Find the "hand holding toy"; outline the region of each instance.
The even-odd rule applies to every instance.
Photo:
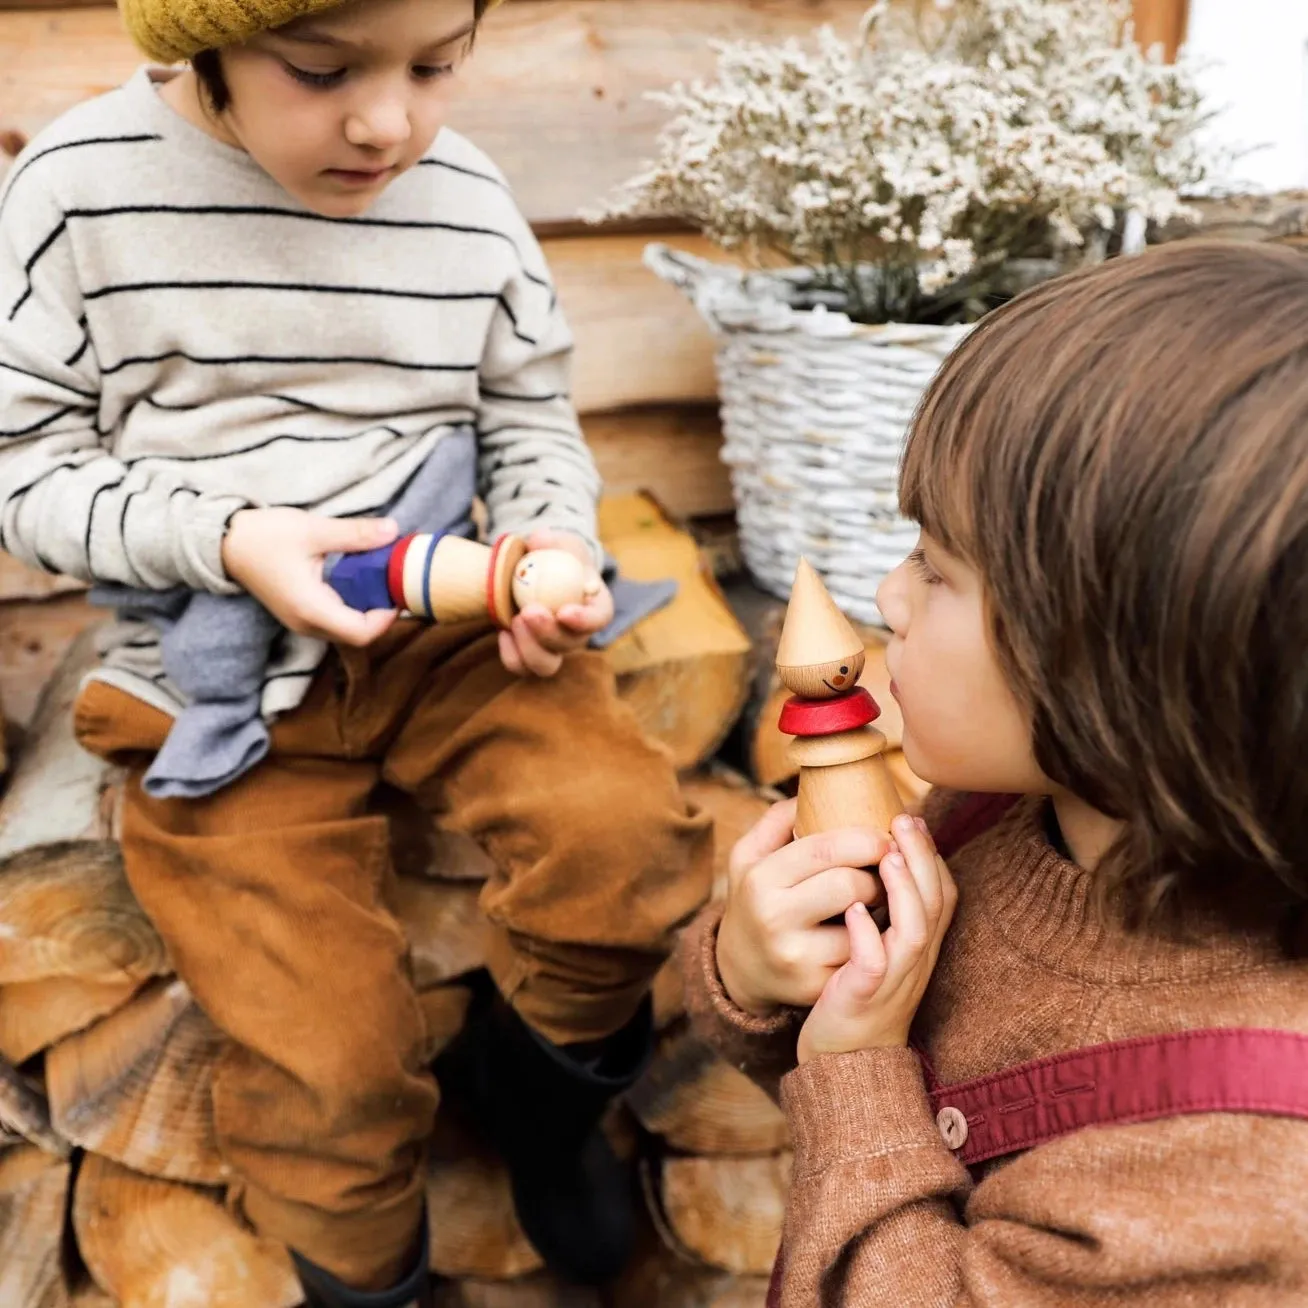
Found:
[[[514,617],[529,604],[539,604],[554,614],[571,604],[582,604],[599,589],[581,560],[562,548],[528,551],[525,542],[513,535],[502,535],[490,546],[455,535],[413,534],[383,548],[341,558],[328,580],[347,605],[357,609],[397,608],[437,622],[453,622],[488,617],[498,626],[508,630]]]

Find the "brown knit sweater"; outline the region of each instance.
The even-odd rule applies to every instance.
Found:
[[[1147,1305],[1152,1308],[1237,1308],[1247,1305],[1308,1305],[1308,1120],[1209,1112],[1132,1125],[1090,1128],[981,1168],[976,1182],[943,1143],[931,1113],[918,1057],[909,1049],[878,1049],[821,1057],[795,1069],[795,1042],[803,1015],[792,1010],[761,1021],[737,1009],[723,991],[714,956],[720,907],[712,907],[686,933],[688,1001],[697,1026],[733,1062],[780,1096],[791,1126],[796,1157],[783,1239],[785,1308],[822,1304],[901,1308],[982,1304],[1005,1308]],[[1270,931],[1232,934],[1211,920],[1193,923],[1189,943],[1143,937],[1095,923],[1087,903],[1088,875],[1050,847],[1039,801],[1029,799],[951,858],[960,903],[912,1033],[944,1083],[956,1083],[1045,1055],[1122,1038],[1214,1026],[1256,1026],[1308,1032],[1308,961],[1285,961]]]

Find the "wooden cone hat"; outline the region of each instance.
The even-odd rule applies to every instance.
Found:
[[[777,669],[782,682],[797,694],[820,697],[844,692],[852,688],[862,668],[865,655],[863,641],[833,600],[817,573],[802,557],[797,568],[777,653]],[[840,686],[823,685],[822,677],[806,674],[819,673],[833,666],[847,666],[854,671],[840,678]]]

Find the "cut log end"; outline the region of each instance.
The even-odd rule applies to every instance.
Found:
[[[641,1124],[675,1150],[696,1154],[713,1155],[772,1154],[789,1143],[785,1114],[761,1089],[690,1032],[681,1032],[664,1039],[647,1073],[628,1095],[628,1103]]]
[[[789,1153],[757,1158],[687,1157],[664,1159],[661,1180],[661,1201],[667,1227],[683,1250],[706,1263],[744,1276],[767,1276],[779,1246],[791,1161]]]
[[[54,1127],[69,1140],[142,1174],[203,1184],[220,1184],[226,1175],[214,1134],[211,1093],[214,1070],[227,1042],[195,1004],[182,981],[159,981],[110,1017],[52,1047],[46,1054],[46,1078]]]
[[[220,1193],[137,1174],[95,1154],[87,1154],[76,1181],[72,1214],[79,1250],[97,1284],[127,1308],[271,1308],[295,1308],[303,1297],[289,1257],[284,1248],[245,1229],[223,1204]]]
[[[70,1175],[70,1164],[32,1145],[18,1145],[0,1151],[0,1303],[9,1308],[66,1308],[68,1297],[61,1255],[64,1216]]]

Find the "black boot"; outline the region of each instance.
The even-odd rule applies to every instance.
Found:
[[[292,1258],[305,1295],[304,1308],[434,1308],[435,1303],[429,1269],[429,1237],[426,1214],[424,1212],[421,1229],[421,1247],[411,1270],[399,1284],[386,1290],[368,1292],[357,1290],[345,1285],[328,1272],[292,1250]]]
[[[614,1153],[598,1125],[609,1102],[632,1085],[647,1065],[652,1046],[652,1011],[648,996],[628,1026],[603,1040],[558,1047],[530,1028],[491,986],[475,1001],[462,1034],[436,1059],[434,1070],[443,1095],[503,1158],[510,1172],[516,1211],[525,1232],[550,1269],[575,1284],[598,1285],[615,1277],[632,1254],[636,1230],[633,1176]]]

